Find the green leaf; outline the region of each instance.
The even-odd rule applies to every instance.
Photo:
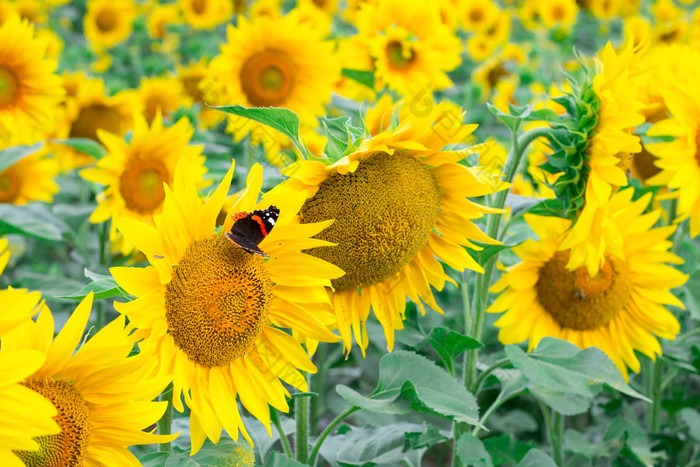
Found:
[[[105,148],[98,142],[89,138],[71,138],[67,139],[60,139],[50,140],[54,143],[62,144],[71,147],[76,150],[84,153],[96,158],[102,158],[106,153]]]
[[[632,457],[636,457],[643,465],[658,465],[658,460],[666,455],[664,452],[652,451],[647,436],[637,420],[635,415],[630,410],[626,417],[617,417],[612,420],[603,438],[604,443],[610,441],[620,438],[624,440],[625,445]]]
[[[327,135],[327,143],[323,152],[329,157],[329,163],[334,162],[351,153],[355,148],[354,141],[362,132],[352,125],[350,116],[342,116],[334,118],[323,118],[321,122]]]
[[[27,145],[10,147],[0,150],[0,172],[2,172],[9,167],[13,165],[23,158],[36,152],[43,147],[43,141],[30,146],[25,146]]]
[[[514,439],[512,435],[502,435],[489,437],[483,440],[483,444],[490,455],[492,460],[495,465],[513,465],[522,460],[525,456],[534,446],[533,442],[525,443]]]
[[[475,397],[445,371],[426,358],[415,353],[404,351],[399,351],[384,356],[380,361],[380,373],[377,388],[369,397],[384,399],[389,399],[401,396],[407,398],[411,404],[412,409],[419,412],[430,413],[455,421],[478,425],[478,408]]]
[[[420,425],[405,423],[395,423],[391,425],[378,427],[356,428],[343,434],[329,437],[322,446],[321,453],[332,466],[336,462],[342,466],[353,466],[372,467],[378,465],[397,464],[404,459],[410,459],[420,455],[424,448],[414,451],[404,451],[406,433],[419,432],[424,428]]]
[[[518,463],[516,467],[557,467],[556,463],[546,454],[542,451],[538,449],[531,449],[522,460]]]
[[[279,131],[291,139],[296,146],[305,153],[304,147],[299,138],[299,130],[300,122],[298,116],[292,111],[284,108],[268,107],[258,107],[250,108],[238,105],[231,106],[211,107],[214,109],[253,120],[268,126]]]
[[[587,404],[607,385],[627,395],[648,401],[645,397],[632,389],[626,384],[619,371],[608,357],[601,350],[594,347],[581,350],[573,344],[562,340],[551,338],[544,338],[530,355],[516,345],[507,345],[505,349],[511,362],[533,385],[533,395],[546,395],[544,402],[571,397],[570,403],[576,405],[578,410],[584,400]],[[563,406],[557,402],[555,411]]]
[[[38,205],[30,207],[26,206],[18,206],[7,204],[0,204],[0,236],[8,234],[19,234],[36,238],[43,240],[58,241],[62,240],[62,235],[55,223],[51,222],[49,215],[43,205]]]
[[[476,467],[493,467],[493,462],[482,441],[476,437],[470,434],[463,434],[458,440],[456,444],[456,454],[464,464]]]
[[[190,451],[180,452],[166,452],[148,453],[139,458],[144,467],[212,467],[239,466],[244,467],[248,466],[253,467],[255,460],[253,449],[245,442],[237,443],[229,439],[222,439],[215,445],[208,441],[205,444],[194,456],[190,456]]]
[[[360,83],[373,90],[375,86],[375,77],[373,71],[351,69],[343,68],[342,71],[342,75]]]
[[[531,384],[529,389],[533,396],[540,400],[561,414],[569,416],[578,415],[586,412],[589,408],[593,398],[585,396],[558,391],[552,389],[541,385]]]
[[[681,419],[687,424],[689,428],[689,432],[690,436],[700,442],[700,413],[692,408],[683,408],[680,413]]]
[[[81,300],[87,296],[90,292],[94,292],[94,299],[96,300],[118,296],[121,297],[125,297],[129,295],[122,289],[119,286],[111,276],[99,274],[84,268],[85,277],[92,279],[91,283],[86,285],[78,291],[70,295],[57,296],[59,298],[77,300]]]
[[[610,452],[609,446],[604,443],[593,443],[583,434],[577,431],[569,429],[564,433],[564,443],[568,450],[584,457],[589,460],[602,456],[608,456]]]
[[[443,327],[434,327],[431,331],[426,341],[439,355],[447,367],[451,374],[454,372],[454,361],[458,356],[467,351],[482,347],[482,343],[469,337]]]
[[[288,457],[284,454],[280,452],[273,452],[270,459],[272,463],[265,464],[271,467],[308,467],[308,465],[297,461]]]
[[[342,385],[337,386],[338,394],[352,404],[372,412],[392,414],[403,414],[409,412],[409,408],[417,412],[433,414],[451,420],[481,426],[478,421],[478,408],[474,396],[469,392],[447,372],[428,359],[413,352],[399,351],[384,356],[380,361],[379,370],[379,379],[376,390],[367,398]]]
[[[424,424],[424,431],[420,432],[405,432],[405,439],[404,450],[426,448],[447,441],[447,437],[440,433],[439,429],[434,426]]]

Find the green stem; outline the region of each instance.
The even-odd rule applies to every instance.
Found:
[[[660,428],[660,416],[662,400],[662,389],[664,362],[660,359],[657,358],[653,365],[651,396],[652,402],[651,412],[650,431],[654,433],[658,432]]]
[[[167,401],[167,407],[164,414],[158,422],[158,434],[165,435],[170,435],[172,432],[173,408],[172,401],[173,389],[173,385],[169,384],[167,388],[162,393],[160,397],[160,401]],[[172,451],[171,442],[159,444],[159,451],[164,452],[168,452]]]
[[[312,466],[314,465],[318,454],[322,445],[325,440],[339,423],[347,417],[357,411],[361,409],[356,406],[352,406],[340,414],[333,420],[330,423],[323,431],[316,442],[308,459],[308,464]]]
[[[295,398],[296,431],[296,441],[295,445],[296,451],[296,460],[303,463],[306,463],[308,458],[308,444],[309,422],[309,414],[310,410],[309,396],[303,396]]]
[[[488,294],[492,275],[498,260],[499,253],[495,253],[486,263],[484,267],[484,273],[477,282],[474,311],[470,331],[468,335],[474,339],[479,340],[482,333]],[[550,135],[551,129],[537,128],[526,132],[517,138],[517,129],[513,132],[511,148],[506,163],[504,181],[510,183],[514,178],[522,156],[528,145],[540,137]],[[476,376],[476,364],[478,353],[478,348],[466,354],[466,361],[464,379],[464,383],[467,388],[472,387]],[[497,238],[502,215],[493,215],[488,218],[486,230],[486,234],[492,238]],[[503,190],[495,194],[493,207],[499,209],[504,207],[509,190]]]
[[[317,363],[318,371],[312,381],[311,392],[318,394],[311,401],[311,417],[310,424],[311,434],[313,435],[318,424],[320,418],[323,405],[323,401],[322,397],[324,393],[323,388],[326,373],[330,364],[330,360],[328,358],[328,346],[326,343],[320,342],[316,352],[315,359]]]
[[[498,361],[493,364],[480,374],[476,381],[471,389],[471,391],[474,395],[478,394],[481,386],[488,376],[495,370],[509,363],[510,361],[507,357]]]
[[[272,420],[277,430],[281,440],[283,446],[284,452],[287,457],[292,458],[293,455],[289,441],[283,429],[280,419],[279,414],[275,413]]]
[[[110,244],[110,231],[111,221],[106,221],[101,226],[100,235],[99,260],[100,266],[106,269],[109,269],[109,264],[111,259]],[[98,301],[96,307],[97,311],[96,324],[98,330],[103,328],[106,322],[106,315],[103,301]]]
[[[565,459],[563,445],[564,423],[564,415],[554,411],[552,425],[552,430],[550,434],[550,440],[552,444],[553,454],[554,460],[557,465],[561,467],[565,466]]]

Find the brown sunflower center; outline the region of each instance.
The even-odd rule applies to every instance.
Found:
[[[605,264],[595,277],[591,277],[585,265],[572,272],[566,268],[569,257],[569,251],[559,251],[540,268],[536,289],[539,302],[543,307],[562,327],[577,330],[593,330],[607,325],[629,302],[631,290],[629,271],[624,262],[611,257],[606,257]]]
[[[206,8],[207,0],[193,0],[192,3],[192,8],[195,13],[199,15],[203,14],[205,12]]]
[[[556,21],[560,21],[564,18],[565,14],[565,10],[561,4],[554,4],[551,11],[552,18]]]
[[[121,116],[113,107],[102,104],[97,103],[82,107],[71,127],[70,132],[70,137],[88,138],[98,141],[97,130],[102,129],[111,133],[117,134],[121,134]]]
[[[8,68],[0,65],[0,107],[10,104],[16,101],[17,93],[18,95],[19,82],[15,74]]]
[[[473,23],[480,23],[483,19],[485,15],[484,16],[484,11],[480,8],[474,8],[469,11],[469,20]]]
[[[248,100],[254,106],[279,106],[285,103],[294,89],[296,71],[295,64],[287,54],[281,51],[273,49],[269,49],[255,54],[248,58],[241,68],[240,77],[242,89]]]
[[[321,184],[315,196],[306,201],[301,210],[302,222],[309,223],[335,219],[334,223],[316,237],[339,244],[334,247],[321,247],[310,250],[313,255],[335,264],[346,272],[344,276],[333,281],[333,286],[339,291],[356,289],[378,283],[396,274],[425,246],[437,220],[440,208],[440,195],[437,183],[429,167],[411,155],[397,151],[392,155],[382,152],[376,153],[361,161],[355,172],[344,175],[332,174]]]
[[[642,144],[642,150],[634,156],[632,161],[635,169],[642,181],[645,181],[658,173],[662,170],[654,164],[657,158],[657,157],[647,151],[645,147]]]
[[[117,16],[113,10],[109,9],[104,9],[96,16],[96,25],[98,29],[102,32],[109,32],[116,28],[118,21]]]
[[[151,214],[155,209],[161,205],[165,197],[165,193],[163,187],[163,182],[167,183],[170,179],[167,169],[161,161],[156,159],[132,159],[127,165],[120,177],[120,192],[128,209],[143,214]]]
[[[166,287],[166,315],[169,331],[176,344],[191,360],[208,367],[223,366],[246,354],[264,328],[272,301],[272,284],[261,257],[249,253],[238,247],[222,235],[192,244],[174,270],[172,280]]]
[[[49,379],[28,380],[24,385],[45,397],[57,408],[58,414],[55,418],[61,430],[59,434],[42,436],[34,439],[41,448],[36,452],[22,451],[15,452],[28,467],[57,467],[82,465],[87,453],[91,432],[89,408],[85,400],[75,388],[74,386],[66,382]]]
[[[11,203],[15,201],[20,192],[22,185],[22,178],[11,168],[9,168],[0,173],[0,202],[5,203]]]
[[[182,78],[182,81],[185,93],[190,97],[196,102],[201,102],[203,99],[203,91],[199,88],[199,84],[203,78],[203,76],[196,75],[194,76],[189,76]]]
[[[405,47],[400,41],[392,41],[388,43],[386,48],[387,58],[390,67],[396,70],[403,70],[408,69],[415,60],[415,53],[411,47]]]

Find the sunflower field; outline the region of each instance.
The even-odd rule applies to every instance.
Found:
[[[0,467],[137,466],[328,466],[481,467],[700,466],[700,0],[0,0]]]

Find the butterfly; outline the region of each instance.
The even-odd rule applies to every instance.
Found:
[[[279,215],[279,209],[275,206],[271,206],[263,210],[256,210],[251,213],[245,211],[232,215],[233,223],[230,231],[225,234],[228,239],[246,251],[269,258],[258,246],[261,241],[267,236],[274,227]]]

